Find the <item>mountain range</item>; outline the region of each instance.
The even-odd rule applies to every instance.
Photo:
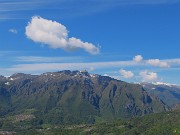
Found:
[[[0,116],[3,117],[9,115],[15,115],[22,114],[28,110],[31,110],[37,121],[46,123],[61,124],[86,123],[93,123],[99,120],[111,120],[119,118],[128,118],[137,116],[141,116],[152,113],[158,113],[166,111],[170,109],[161,99],[156,96],[145,90],[147,88],[137,84],[132,84],[111,78],[107,76],[103,76],[95,74],[90,74],[86,71],[74,71],[64,70],[66,71],[52,72],[44,73],[40,75],[33,75],[20,73],[14,74],[10,77],[6,77],[0,76]]]

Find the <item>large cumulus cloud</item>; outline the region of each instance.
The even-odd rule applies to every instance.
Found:
[[[69,51],[75,50],[78,49],[83,49],[87,52],[91,54],[98,54],[100,50],[98,50],[100,49],[91,43],[85,42],[84,42],[80,39],[78,39],[74,37],[69,38],[68,35],[68,31],[66,27],[60,23],[56,22],[57,21],[48,20],[38,16],[34,16],[28,24],[25,29],[26,29],[26,31],[25,33],[27,37],[35,42],[44,43],[42,44],[48,45],[50,48],[59,49],[57,48],[62,49]]]

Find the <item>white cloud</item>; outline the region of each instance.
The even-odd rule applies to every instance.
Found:
[[[160,59],[151,59],[147,61],[147,63],[153,66],[164,67],[170,67],[170,66],[167,62],[163,61],[165,62],[158,60]]]
[[[139,74],[142,79],[142,81],[149,82],[157,81],[158,77],[157,73],[153,72],[152,72],[145,70],[146,71],[141,71]]]
[[[137,55],[132,59],[136,62],[141,62],[143,59],[144,58],[140,55]]]
[[[55,21],[49,20],[37,16],[33,16],[31,22],[28,23],[27,27],[26,25],[26,31],[25,33],[27,37],[35,42],[37,42],[42,43],[47,45],[51,48],[58,49],[58,48],[70,51],[78,49],[83,49],[87,52],[93,54],[98,54],[100,50],[98,50],[100,49],[91,43],[81,41],[81,40],[74,37],[68,38],[68,31],[64,25]]]
[[[119,71],[123,78],[132,78],[134,75],[135,74],[131,71],[129,71],[122,69]]]
[[[168,62],[164,61],[166,60],[162,61],[158,59],[148,59],[150,60],[145,60],[143,61],[144,65],[148,65],[148,64],[152,66],[160,67],[165,68],[170,67],[170,63],[169,65]],[[142,62],[140,63],[142,63],[143,57],[141,55],[137,55],[133,58],[133,62],[134,61],[138,63]]]
[[[9,33],[10,32],[14,34],[17,34],[19,32],[15,29],[9,29]]]

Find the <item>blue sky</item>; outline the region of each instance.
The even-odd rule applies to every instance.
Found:
[[[35,74],[39,74],[45,72],[63,70],[67,69],[72,70],[81,70],[85,69],[94,74],[106,75],[129,82],[140,82],[142,81],[153,82],[157,81],[171,83],[180,85],[180,15],[180,0],[88,0],[84,1],[80,0],[38,0],[26,0],[25,2],[21,0],[0,0],[0,59],[0,74],[7,76],[19,72]]]

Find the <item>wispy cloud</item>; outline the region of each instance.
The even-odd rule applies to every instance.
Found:
[[[77,0],[72,1],[66,0],[37,0],[25,0],[27,1],[19,0],[9,0],[7,1],[0,1],[0,11],[1,15],[8,13],[10,13],[4,17],[0,17],[0,19],[13,19],[14,17],[13,18],[14,13],[19,15],[15,16],[18,17],[22,17],[23,13],[22,11],[28,11],[32,12],[34,9],[34,11],[47,10],[48,8],[48,12],[50,9],[53,13],[57,13],[55,12],[59,11],[60,15],[64,17],[69,16],[76,16],[87,15],[100,12],[114,8],[115,8],[126,5],[141,5],[160,4],[179,3],[180,1],[180,0],[97,0],[85,0],[87,1]]]
[[[86,6],[81,8],[85,8],[89,7],[90,8],[95,7],[93,8],[97,7],[101,8],[104,7],[104,8],[109,5],[110,7],[113,5],[120,5],[145,4],[160,4],[175,3],[180,2],[180,0],[98,0],[100,1],[94,0],[88,0],[84,1],[80,0],[73,1],[61,0],[45,0],[47,1],[41,0],[25,0],[27,1],[19,0],[11,0],[7,1],[0,1],[0,11],[10,11],[25,10],[44,9],[62,9],[63,6],[63,9],[75,8],[79,8],[83,5]],[[53,5],[53,7],[49,7],[48,5]]]
[[[15,29],[9,29],[9,33],[10,32],[14,34],[17,34],[19,32]]]
[[[68,62],[68,61],[70,62],[74,61],[79,62],[77,61],[82,61],[83,59],[84,58],[75,56],[71,57],[46,57],[32,56],[18,56],[20,57],[16,57],[15,60],[15,61],[19,62],[34,63],[41,63],[48,62],[46,63],[61,62]]]
[[[48,71],[63,70],[67,69],[72,70],[76,70],[87,69],[85,68],[89,69],[90,67],[94,67],[96,69],[108,68],[126,66],[135,66],[136,64],[136,63],[125,61],[121,61],[117,62],[99,62],[83,63],[48,63],[32,64],[21,64],[15,65],[10,68],[7,69],[9,70],[18,72],[25,71],[31,71],[29,72],[34,71]]]
[[[11,50],[7,51],[2,51],[1,49],[0,54],[0,56],[13,56],[11,55],[15,56],[13,55],[21,53],[20,51],[9,51]]]
[[[169,59],[163,60],[161,61],[166,62],[171,66],[180,66],[180,58],[176,58],[178,59]]]
[[[20,64],[14,65],[5,69],[1,69],[1,74],[4,74],[4,71],[6,71],[6,73],[17,72],[23,72],[34,73],[32,72],[40,73],[50,71],[67,70],[65,69],[74,70],[80,70],[85,69],[89,70],[93,68],[94,69],[107,69],[114,68],[133,67],[143,67],[145,68],[149,66],[149,64],[143,63],[137,63],[132,60],[130,61],[120,61],[102,62],[92,62],[68,63],[40,63],[24,64]],[[173,59],[169,60],[169,59],[167,60],[162,60],[169,62],[169,64],[179,67],[180,65],[180,59]],[[34,58],[32,61],[36,62],[37,61],[38,61],[51,60],[49,59],[51,58],[31,57]],[[31,61],[30,58],[30,57],[24,57],[16,59],[22,61],[27,60]],[[55,58],[56,60],[60,60],[60,58]],[[176,62],[178,61],[179,63]]]
[[[120,73],[124,78],[128,78],[130,74],[133,78],[133,73],[136,73],[142,70],[147,69],[152,70],[158,72],[168,70],[179,70],[180,66],[180,58],[170,59],[165,59],[156,61],[150,64],[149,61],[151,60],[152,62],[152,59],[142,59],[142,60],[138,62],[136,61],[132,58],[132,60],[116,61],[100,61],[94,62],[94,60],[92,60],[86,57],[79,56],[73,57],[74,56],[64,57],[56,57],[28,56],[18,56],[19,54],[14,57],[8,55],[11,55],[18,52],[8,51],[0,51],[0,56],[5,57],[3,56],[8,56],[9,59],[12,57],[12,61],[13,65],[9,66],[2,66],[6,68],[1,67],[0,72],[0,74],[5,75],[9,75],[13,73],[19,72],[28,73],[40,73],[52,71],[67,70],[79,70],[86,69],[90,71],[99,71],[106,70],[105,74],[106,73],[113,70],[116,71],[116,75],[119,74],[117,69],[122,69]],[[167,63],[168,66],[164,66],[164,63]],[[128,69],[129,70],[124,70],[124,69]]]
[[[50,2],[39,0],[40,1],[30,0],[23,1],[21,0],[9,0],[8,2],[6,1],[0,1],[0,12],[5,12],[16,11],[20,10],[18,11],[25,10],[32,10],[37,9],[44,5],[44,4],[48,4]]]
[[[138,64],[132,61],[114,61],[110,62],[92,62],[70,63],[38,63],[26,64],[22,64],[12,65],[11,67],[3,68],[0,69],[0,74],[5,75],[9,75],[13,73],[21,72],[26,73],[41,73],[51,71],[68,70],[80,70],[85,69],[89,71],[100,69],[116,68],[130,66],[138,66]]]
[[[32,12],[34,9],[34,11],[41,10],[46,8],[49,3],[50,5],[50,1],[38,0],[39,1],[35,0],[25,0],[27,1],[19,0],[14,0],[2,1],[0,0],[0,20],[18,19],[23,19],[27,18],[28,13],[28,12]],[[27,15],[24,15],[24,12],[21,11],[26,11],[26,13]]]

